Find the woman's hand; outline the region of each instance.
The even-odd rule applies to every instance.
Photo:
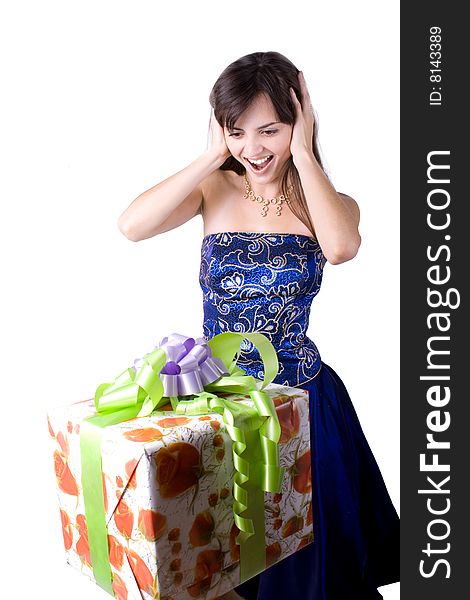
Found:
[[[210,124],[210,142],[208,152],[213,154],[222,165],[230,155],[230,152],[225,141],[224,130],[215,118],[214,112],[212,109]]]
[[[313,154],[312,145],[312,141],[314,126],[314,117],[313,108],[302,71],[298,75],[301,92],[301,104],[298,99],[292,87],[290,89],[291,95],[296,111],[296,120],[293,128],[290,149],[294,159],[301,153],[306,153]]]

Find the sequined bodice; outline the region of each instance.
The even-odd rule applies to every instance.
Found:
[[[200,283],[203,293],[204,321],[204,336],[208,339],[224,331],[247,332],[260,331],[271,340],[278,353],[279,371],[274,383],[287,384],[294,386],[307,382],[317,374],[321,363],[320,355],[313,341],[305,335],[308,327],[311,303],[320,288],[325,260],[320,247],[314,239],[304,235],[279,233],[223,232],[204,236],[201,253]],[[256,350],[251,343],[245,341],[237,364],[249,374],[261,378],[263,374],[262,363]]]

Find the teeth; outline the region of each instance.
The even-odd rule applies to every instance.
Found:
[[[261,165],[265,163],[271,157],[270,155],[258,160],[257,160],[248,159],[250,163],[257,165]]]

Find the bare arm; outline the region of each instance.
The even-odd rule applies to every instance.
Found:
[[[187,167],[139,195],[123,213],[119,218],[118,225],[121,232],[129,239],[133,241],[138,241],[149,238],[174,228],[186,222],[200,212],[201,204],[203,198],[201,184],[203,180],[222,164],[209,153],[204,153]]]
[[[331,264],[338,264],[350,260],[356,255],[361,243],[361,239],[358,229],[360,213],[357,203],[348,196],[337,192],[332,185],[316,159],[311,146],[314,123],[314,118],[309,95],[303,75],[299,73],[299,80],[302,96],[302,104],[291,87],[291,94],[296,110],[296,121],[292,130],[291,149],[294,163],[299,173],[309,210],[315,229],[315,233],[324,255]]]
[[[326,258],[331,264],[338,264],[350,260],[357,254],[361,241],[358,229],[360,213],[357,203],[348,195],[337,193],[311,152],[307,152],[294,160],[299,173],[309,209],[315,228],[315,234]]]
[[[223,163],[229,154],[225,142],[222,129],[212,117],[211,122],[212,135],[210,148],[185,168],[139,195],[121,215],[118,221],[118,228],[129,240],[138,241],[149,238],[179,226],[192,218],[200,212],[203,199],[202,182]]]

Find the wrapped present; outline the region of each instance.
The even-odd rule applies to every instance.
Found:
[[[165,342],[141,360],[125,376],[121,374],[113,384],[100,385],[94,399],[51,410],[48,416],[67,560],[119,599],[215,598],[313,541],[308,403],[308,392],[267,383],[277,366],[261,338],[253,338],[265,359],[266,380],[262,385],[240,373],[235,366],[233,350],[247,334],[237,338],[223,334],[208,342],[192,340],[175,354],[175,338],[181,346],[182,335]],[[187,365],[196,362],[201,370],[195,374]],[[149,376],[149,365],[153,365],[158,379]],[[106,396],[105,410],[99,401]]]

